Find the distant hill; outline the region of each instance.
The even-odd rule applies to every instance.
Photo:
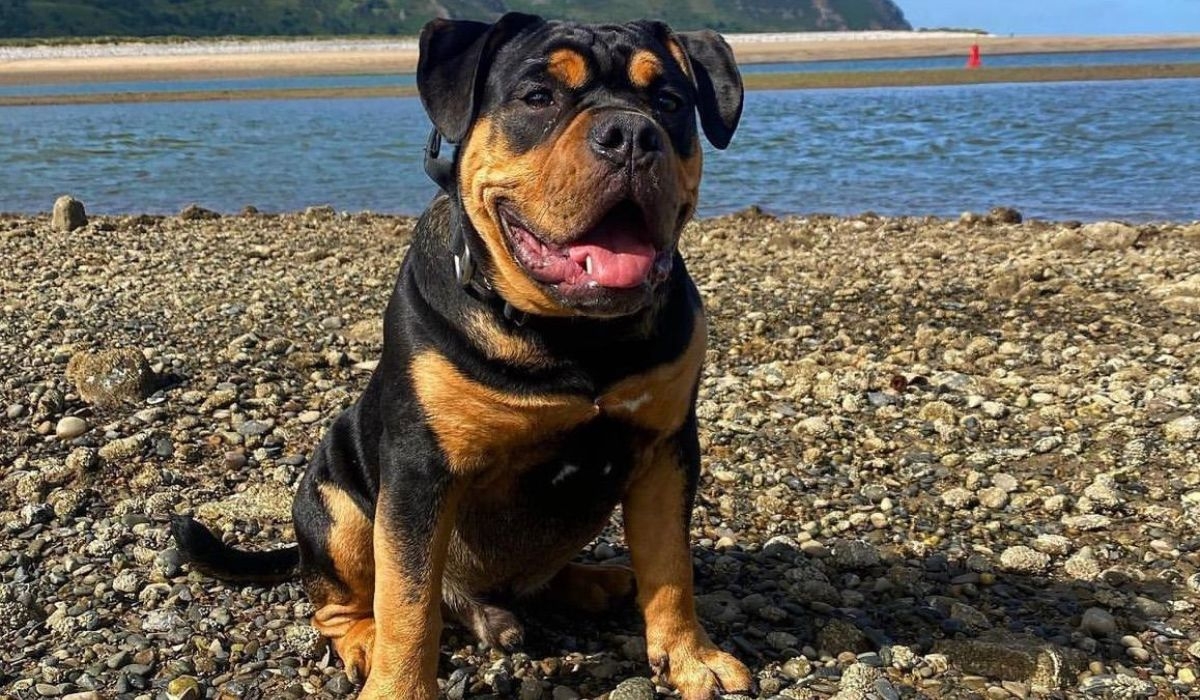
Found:
[[[509,10],[587,21],[619,21],[644,17],[662,18],[678,29],[712,28],[728,32],[888,29],[912,29],[893,0],[259,0],[54,0],[0,0],[0,38],[131,36],[189,36],[202,37],[232,35],[256,36],[321,35],[414,35],[427,20],[436,17],[492,19]]]

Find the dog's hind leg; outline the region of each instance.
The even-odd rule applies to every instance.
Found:
[[[374,583],[373,522],[368,513],[350,493],[331,482],[316,482],[311,471],[301,485],[294,508],[294,518],[301,549],[301,575],[310,599],[316,609],[312,621],[315,628],[331,641],[351,680],[359,683],[369,675],[375,635],[373,612]]]
[[[635,590],[634,572],[626,566],[589,564],[570,562],[558,572],[549,583],[546,589],[536,597],[552,605],[562,605],[585,613],[596,614],[611,610],[622,603],[632,601]]]

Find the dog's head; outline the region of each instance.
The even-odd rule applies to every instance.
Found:
[[[498,293],[515,308],[537,315],[619,316],[643,308],[669,273],[682,227],[695,211],[701,174],[702,155],[695,114],[711,144],[726,148],[740,119],[743,96],[741,79],[729,47],[716,32],[673,33],[664,23],[647,21],[618,25],[579,25],[510,12],[494,24],[436,19],[423,29],[417,80],[421,99],[435,126],[446,139],[457,143],[457,187],[464,212],[486,248],[485,274]]]

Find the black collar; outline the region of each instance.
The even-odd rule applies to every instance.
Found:
[[[451,206],[452,213],[450,246],[456,282],[480,301],[491,304],[501,301],[503,317],[520,327],[528,321],[529,314],[514,307],[498,295],[490,283],[482,273],[471,248],[468,231],[470,224],[462,214],[461,203],[456,202],[457,206]],[[442,137],[435,126],[431,131],[425,150],[424,168],[428,176],[455,201],[458,197],[455,174],[455,160],[440,157]]]

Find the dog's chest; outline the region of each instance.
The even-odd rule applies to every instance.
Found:
[[[593,437],[583,442],[579,437],[593,434],[586,429],[593,424],[608,426],[601,432],[609,438],[628,442],[634,434],[650,440],[672,434],[682,426],[690,408],[693,387],[699,368],[699,359],[688,353],[676,360],[624,378],[603,389],[597,397],[578,394],[532,394],[504,391],[468,377],[443,356],[428,352],[413,359],[411,371],[415,393],[424,411],[425,417],[453,471],[462,475],[502,468],[521,470],[551,461],[573,444],[593,444]],[[572,463],[564,462],[562,479],[570,478]],[[595,445],[588,452],[596,453]]]

